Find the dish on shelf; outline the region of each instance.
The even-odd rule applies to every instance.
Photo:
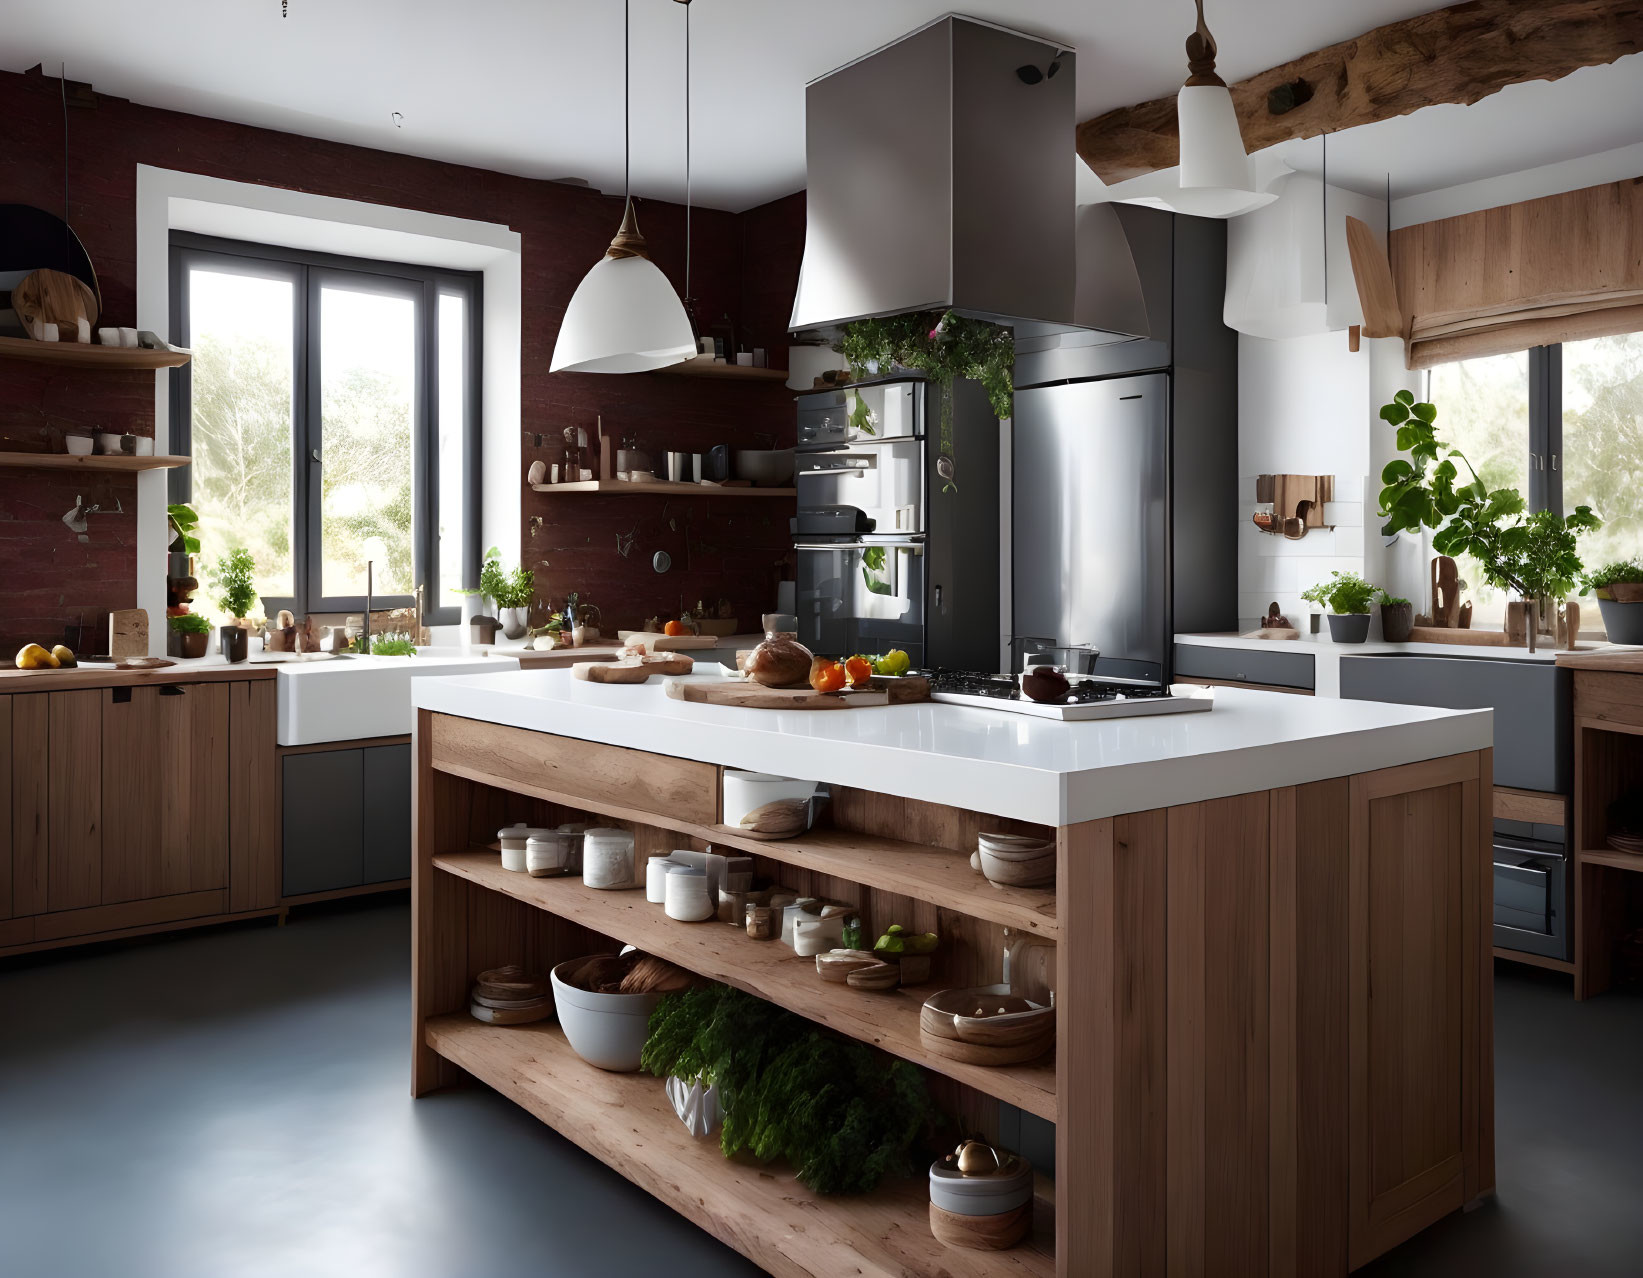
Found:
[[[607,1071],[629,1073],[639,1071],[650,1015],[662,994],[658,991],[629,994],[601,992],[582,988],[576,982],[591,966],[603,960],[614,960],[615,956],[598,955],[569,960],[556,966],[550,975],[559,1021],[572,1050],[588,1064]]]
[[[852,988],[872,990],[888,990],[896,988],[900,982],[900,973],[899,964],[888,962],[877,962],[869,966],[857,968],[847,973],[846,982]]]
[[[824,981],[836,984],[846,984],[848,976],[854,971],[880,965],[880,960],[867,951],[848,949],[834,949],[816,956],[816,964],[818,973]]]
[[[512,1025],[532,1023],[552,1016],[555,1009],[550,987],[517,964],[482,972],[476,980],[470,995],[470,1014],[476,1019],[489,1024]]]
[[[998,1065],[1019,1063],[1034,1059],[1049,1049],[1055,1039],[1055,1014],[1053,1006],[1044,1006],[1010,993],[1004,985],[951,989],[934,995],[921,1007],[920,1024],[924,1045],[931,1050],[971,1064]]]

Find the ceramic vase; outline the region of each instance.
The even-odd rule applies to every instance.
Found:
[[[700,1079],[689,1083],[675,1076],[667,1079],[665,1086],[666,1093],[678,1116],[692,1135],[699,1138],[710,1136],[722,1123],[723,1111],[717,1085],[704,1085]]]
[[[1392,643],[1403,643],[1409,640],[1413,626],[1413,604],[1406,602],[1401,604],[1382,605],[1380,610],[1383,630],[1383,640]]]
[[[502,629],[505,636],[510,639],[521,639],[529,630],[529,611],[528,607],[503,608],[499,610]]]

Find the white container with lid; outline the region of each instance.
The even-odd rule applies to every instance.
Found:
[[[670,856],[653,856],[647,859],[645,882],[647,903],[664,904],[666,899],[666,890],[667,876],[670,870],[681,863]]]
[[[530,838],[546,835],[551,832],[545,828],[531,827],[522,822],[497,831],[501,847],[501,861],[504,869],[520,872],[527,872],[526,856],[527,843]]]
[[[572,871],[572,859],[575,846],[580,840],[579,836],[559,830],[543,830],[535,832],[527,841],[525,859],[527,872],[534,877],[555,877],[569,875]]]
[[[666,876],[665,911],[669,918],[685,922],[702,922],[716,915],[716,908],[708,889],[708,877],[706,871],[686,866],[671,866]]]
[[[634,859],[634,835],[629,831],[617,828],[596,827],[586,830],[583,839],[583,875],[585,883],[592,888],[614,890],[627,889],[636,886]]]
[[[722,776],[723,825],[734,827],[749,813],[769,803],[785,799],[808,800],[815,794],[819,783],[788,778],[773,774],[727,769]]]

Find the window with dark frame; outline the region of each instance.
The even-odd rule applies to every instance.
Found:
[[[1563,515],[1585,503],[1604,519],[1604,528],[1581,539],[1581,554],[1588,567],[1643,554],[1643,331],[1440,365],[1429,370],[1427,398],[1437,406],[1439,437],[1459,448],[1490,487],[1513,486],[1526,493],[1530,510],[1551,510]],[[1478,619],[1497,622],[1504,616],[1505,595],[1486,587],[1474,565],[1461,562],[1461,575],[1472,584]],[[1583,630],[1597,624],[1583,617]]]
[[[479,559],[481,275],[330,255],[175,233],[171,245],[172,338],[195,356],[171,375],[172,446],[193,460],[170,474],[170,499],[193,503],[201,515],[202,569],[233,547],[246,546],[258,561],[256,581],[268,615],[285,607],[298,614],[362,612],[365,604],[365,563],[372,562],[372,607],[411,607],[416,585],[424,586],[425,622],[434,626],[460,622],[460,590],[477,586]]]

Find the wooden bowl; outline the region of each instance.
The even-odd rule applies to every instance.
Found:
[[[1035,1004],[1027,999],[984,987],[943,991],[929,998],[921,1008],[920,1019],[923,1045],[952,1059],[974,1064],[993,1065],[1012,1064],[1034,1059],[1052,1047],[1055,1037],[1055,1009]]]
[[[854,971],[879,965],[880,961],[869,952],[857,950],[835,949],[816,956],[817,971],[825,982],[842,984],[847,983],[847,976]]]
[[[846,977],[847,982],[852,988],[872,990],[893,990],[900,982],[900,972],[897,964],[876,962],[871,965],[850,970]]]

